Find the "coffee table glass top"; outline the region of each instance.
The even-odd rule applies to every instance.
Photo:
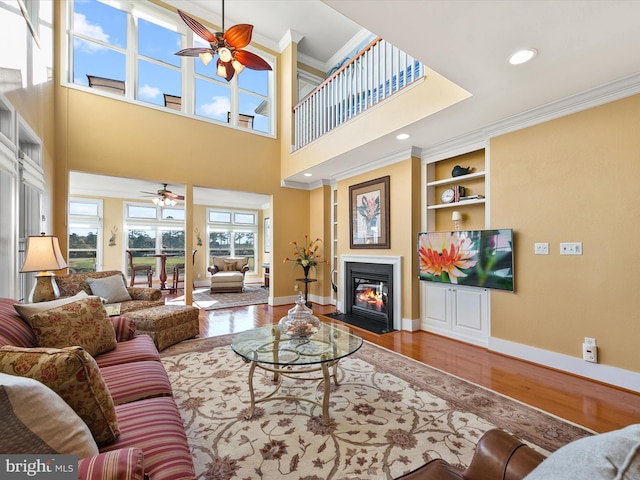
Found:
[[[327,323],[322,323],[318,332],[306,339],[292,338],[282,333],[277,325],[264,326],[238,333],[234,337],[231,344],[231,348],[246,361],[277,365],[309,365],[337,361],[356,352],[362,346],[363,340],[358,336],[350,332],[350,328]]]

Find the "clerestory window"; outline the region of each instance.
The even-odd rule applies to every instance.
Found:
[[[229,82],[216,75],[215,61],[206,66],[197,58],[176,56],[175,52],[183,48],[205,46],[204,42],[188,28],[176,13],[149,2],[139,0],[114,2],[99,0],[71,0],[69,4],[67,82],[78,86],[87,87],[93,92],[114,96],[145,105],[175,111],[201,119],[273,136],[275,131],[274,96],[275,57],[251,46],[245,48],[263,57],[271,66],[273,71],[257,71],[246,69]]]

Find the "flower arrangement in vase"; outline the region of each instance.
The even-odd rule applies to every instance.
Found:
[[[328,261],[322,259],[318,251],[320,247],[321,239],[309,240],[308,235],[305,235],[303,244],[299,245],[296,241],[292,241],[294,257],[291,258],[287,257],[283,260],[284,263],[289,262],[294,262],[294,264],[302,266],[305,279],[307,279],[311,269],[316,267],[319,263],[328,263]]]

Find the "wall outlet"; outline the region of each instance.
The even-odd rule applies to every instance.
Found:
[[[595,338],[588,337],[584,337],[584,344],[587,345],[591,346],[595,346],[597,345],[596,340]]]
[[[583,360],[593,363],[597,363],[597,346],[593,345],[582,344],[583,358]]]
[[[548,255],[549,253],[549,243],[544,242],[546,243],[535,243],[534,246],[534,253],[537,255]]]
[[[582,255],[582,242],[564,242],[560,244],[560,255]]]

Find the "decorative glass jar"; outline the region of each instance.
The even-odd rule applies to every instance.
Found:
[[[311,309],[305,306],[305,300],[301,292],[300,293],[295,306],[288,311],[288,315],[279,321],[279,327],[282,333],[293,339],[306,339],[318,332],[321,324],[320,320],[314,315]]]

